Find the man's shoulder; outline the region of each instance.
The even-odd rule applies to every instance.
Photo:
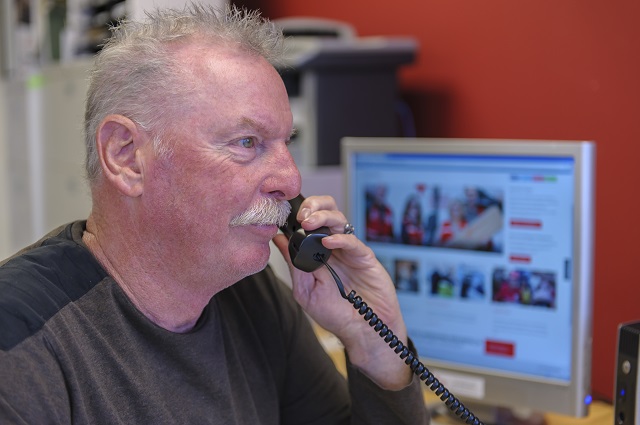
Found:
[[[0,349],[7,350],[14,346],[43,327],[45,323],[66,305],[80,298],[104,278],[106,274],[88,250],[74,239],[72,233],[74,223],[58,229],[36,243],[24,249],[4,262],[0,266]]]

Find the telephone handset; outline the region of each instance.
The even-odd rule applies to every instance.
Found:
[[[331,234],[328,228],[324,227],[308,232],[303,230],[296,218],[297,213],[304,199],[303,195],[299,195],[290,201],[292,209],[286,223],[280,229],[289,239],[289,252],[293,265],[302,271],[313,272],[323,265],[327,267],[335,282],[342,297],[351,303],[358,312],[390,347],[430,389],[442,400],[452,413],[467,424],[474,425],[485,425],[452,394],[444,386],[417,357],[378,317],[362,298],[353,290],[348,295],[340,278],[327,262],[332,252],[321,244],[322,238]]]
[[[331,254],[330,250],[323,246],[321,242],[322,238],[331,234],[327,227],[322,227],[313,231],[308,232],[304,231],[296,218],[297,213],[304,198],[301,194],[288,202],[291,204],[291,212],[287,219],[287,223],[279,229],[289,238],[289,252],[293,265],[299,269],[308,272],[313,272],[324,264],[320,258],[327,260]]]

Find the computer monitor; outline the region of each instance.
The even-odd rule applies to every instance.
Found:
[[[453,139],[345,138],[342,142],[342,163],[345,173],[346,212],[355,227],[357,236],[371,247],[394,281],[409,333],[422,362],[466,407],[498,406],[581,417],[589,413],[591,361],[595,146],[593,142]],[[473,409],[475,415],[489,423],[492,419]]]

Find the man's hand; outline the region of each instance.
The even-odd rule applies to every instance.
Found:
[[[312,273],[306,273],[294,268],[289,259],[287,238],[279,234],[273,241],[288,261],[292,275],[294,297],[303,308],[318,324],[338,337],[345,347],[351,363],[359,368],[381,387],[392,390],[404,388],[411,380],[411,371],[398,356],[370,326],[348,301],[342,298],[333,278],[327,269],[322,267]],[[393,283],[386,270],[377,260],[372,250],[354,236],[343,233],[347,221],[343,213],[338,210],[334,199],[330,197],[309,197],[302,203],[297,215],[303,229],[310,231],[326,225],[333,234],[322,239],[323,245],[333,251],[328,262],[342,280],[347,294],[354,289],[403,343],[407,343],[407,334]]]

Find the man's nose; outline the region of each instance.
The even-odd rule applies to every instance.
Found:
[[[301,175],[292,155],[285,143],[279,143],[277,149],[273,151],[269,162],[272,169],[269,177],[266,179],[264,191],[270,193],[277,192],[281,192],[284,199],[292,199],[300,193],[301,187]]]

